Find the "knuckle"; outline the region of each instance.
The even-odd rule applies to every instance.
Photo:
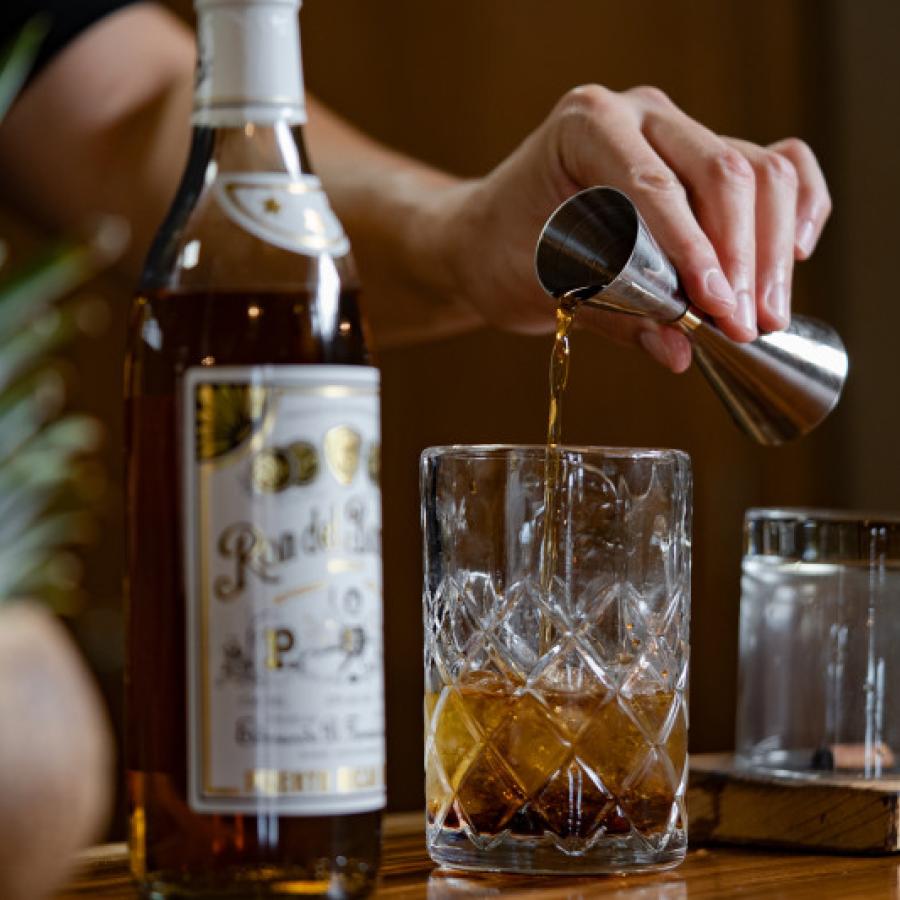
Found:
[[[604,86],[597,84],[584,84],[571,89],[564,96],[560,106],[563,113],[569,115],[577,117],[602,117],[616,104],[616,94]]]
[[[756,178],[753,168],[744,155],[734,148],[725,145],[716,150],[709,158],[709,169],[713,179],[736,189],[746,190],[754,187]]]
[[[789,159],[780,153],[774,152],[768,152],[763,155],[759,164],[759,176],[770,183],[780,183],[795,189],[799,186],[799,177],[795,166]]]
[[[806,142],[801,139],[794,137],[789,137],[779,142],[776,146],[782,152],[804,160],[814,160],[815,158],[813,151]]]
[[[665,165],[651,163],[644,165],[632,165],[628,171],[628,180],[631,188],[638,192],[664,195],[668,197],[684,194],[684,188],[674,172]]]
[[[693,270],[699,272],[718,265],[715,259],[710,259],[708,246],[706,240],[697,235],[686,233],[681,233],[673,238],[667,250],[672,259],[677,261],[681,270],[686,274]]]
[[[629,89],[628,94],[637,98],[650,107],[663,108],[667,108],[673,105],[672,101],[664,91],[657,87],[648,85],[641,85]]]

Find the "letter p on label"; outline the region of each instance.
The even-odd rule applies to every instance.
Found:
[[[293,633],[287,628],[271,628],[266,630],[265,637],[267,651],[266,658],[266,664],[268,669],[279,669],[284,667],[284,657],[293,647],[295,643]]]

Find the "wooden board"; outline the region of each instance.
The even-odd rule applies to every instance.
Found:
[[[727,843],[862,853],[900,853],[900,779],[864,780],[829,775],[810,780],[749,773],[736,770],[730,755],[700,755],[691,757],[688,793],[689,841],[694,846],[707,843]]]

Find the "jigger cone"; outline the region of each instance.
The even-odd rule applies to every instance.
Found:
[[[760,444],[777,445],[807,433],[822,421],[838,402],[848,370],[848,357],[838,334],[828,325],[810,317],[794,316],[787,330],[764,335],[751,343],[739,344],[726,337],[710,319],[690,305],[680,287],[675,269],[656,243],[629,197],[610,187],[595,187],[582,191],[563,203],[549,218],[538,240],[535,261],[538,280],[553,298],[573,297],[590,306],[620,313],[638,315],[678,327],[691,341],[697,363],[740,427]]]

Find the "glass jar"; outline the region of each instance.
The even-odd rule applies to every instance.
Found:
[[[900,516],[808,509],[750,509],[745,516],[741,594],[739,684],[736,744],[739,763],[745,767],[783,770],[811,775],[830,773],[875,779],[896,772],[900,750],[900,690],[889,688],[900,680]]]

